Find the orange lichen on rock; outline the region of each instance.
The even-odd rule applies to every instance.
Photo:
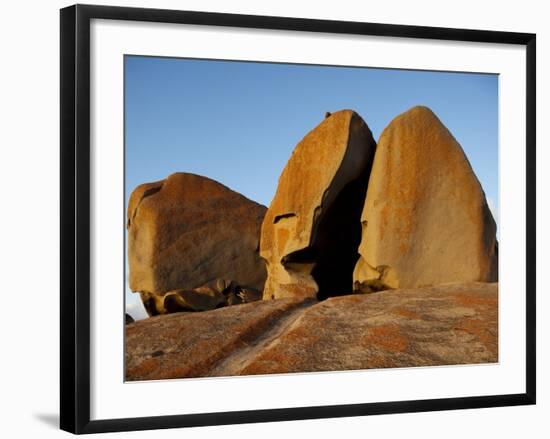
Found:
[[[403,352],[408,346],[408,342],[406,338],[402,336],[399,326],[395,324],[386,324],[388,325],[377,326],[370,328],[362,344],[368,346],[376,345],[389,352]]]
[[[480,297],[474,294],[466,294],[462,295],[457,295],[454,299],[456,303],[462,306],[473,307],[481,306],[496,307],[498,301],[496,297]]]
[[[392,313],[397,314],[397,315],[411,319],[417,319],[421,318],[419,314],[416,312],[412,310],[403,308],[397,308],[392,310]]]

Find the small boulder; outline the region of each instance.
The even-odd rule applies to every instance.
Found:
[[[190,311],[206,311],[230,305],[234,305],[253,302],[262,298],[262,292],[249,287],[243,287],[232,281],[222,279],[218,279],[191,290],[179,289],[160,294],[141,292],[141,298],[144,305],[149,316],[179,312]]]

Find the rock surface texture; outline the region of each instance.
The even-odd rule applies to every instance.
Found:
[[[280,177],[276,193],[264,219],[261,230],[260,253],[267,263],[268,274],[263,296],[264,299],[291,297],[298,298],[325,297],[329,294],[342,294],[351,292],[353,285],[353,268],[357,260],[357,248],[361,238],[360,217],[376,145],[370,130],[360,116],[349,110],[342,110],[328,115],[317,127],[307,134],[295,148]]]
[[[242,350],[275,325],[280,318],[300,307],[301,303],[288,299],[274,301],[263,301],[199,313],[178,313],[156,316],[127,325],[125,357],[126,363],[126,378],[130,380],[157,379],[208,376],[217,363],[238,351]]]
[[[211,310],[225,306],[241,304],[261,300],[262,296],[261,292],[255,289],[248,287],[242,287],[234,282],[221,279],[217,280],[191,290],[187,289],[172,290],[165,293],[159,294],[144,292],[140,293],[141,299],[149,316],[184,311],[204,311]]]
[[[128,245],[130,289],[146,296],[161,296],[170,291],[195,289],[218,279],[228,279],[243,287],[262,291],[266,276],[265,264],[258,253],[260,228],[266,208],[208,178],[186,173],[176,173],[161,181],[138,186],[131,195],[128,208]]]
[[[289,299],[263,301],[199,313],[180,313],[154,317],[128,324],[126,328],[126,379],[131,380],[301,372],[484,363],[498,362],[498,285],[494,283],[463,283],[424,288],[332,297],[324,301]]]
[[[396,117],[384,130],[379,140],[372,168],[366,199],[361,217],[362,237],[359,252],[361,256],[354,270],[354,290],[368,292],[391,288],[412,288],[454,282],[469,282],[473,281],[492,282],[498,280],[498,247],[496,239],[496,225],[486,201],[484,192],[461,147],[433,112],[425,107],[416,107]]]

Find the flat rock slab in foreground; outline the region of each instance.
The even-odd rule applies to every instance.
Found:
[[[459,364],[488,363],[498,362],[498,283],[468,283],[407,290],[384,291],[371,294],[334,297],[321,302],[286,299],[258,302],[199,313],[183,313],[154,317],[126,325],[126,379],[131,380],[321,371]]]

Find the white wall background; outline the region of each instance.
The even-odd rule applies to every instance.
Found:
[[[0,17],[0,63],[0,186],[1,190],[0,229],[0,283],[2,290],[0,365],[0,427],[3,437],[59,437],[67,434],[57,430],[58,414],[58,359],[59,213],[59,85],[59,9],[71,3],[57,0],[4,3]],[[393,0],[372,2],[272,0],[261,2],[250,0],[224,0],[93,1],[89,3],[271,15],[528,32],[537,32],[538,58],[538,264],[538,406],[368,417],[188,429],[101,435],[107,437],[172,437],[209,438],[226,437],[253,438],[315,436],[320,438],[343,437],[471,438],[486,437],[550,437],[550,381],[544,372],[549,370],[549,324],[544,315],[549,302],[544,293],[550,286],[550,281],[544,276],[550,262],[550,233],[543,225],[550,222],[550,209],[546,202],[550,188],[550,173],[545,171],[550,164],[550,152],[542,147],[548,142],[549,130],[546,123],[550,117],[550,91],[546,78],[550,77],[550,39],[549,14],[543,1],[527,0],[519,2],[464,0],[454,2]]]

